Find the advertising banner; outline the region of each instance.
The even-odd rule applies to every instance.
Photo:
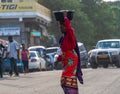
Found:
[[[37,31],[31,31],[30,34],[31,37],[39,36],[37,37],[41,36],[41,32]]]
[[[20,28],[18,27],[8,27],[4,28],[0,28],[0,36],[4,36],[15,35],[20,35]]]
[[[25,12],[28,11],[26,12],[31,11],[35,11],[36,9],[36,3],[34,2],[22,2],[20,3],[0,3],[0,12]]]

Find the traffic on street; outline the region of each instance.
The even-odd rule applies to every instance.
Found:
[[[62,0],[62,2],[59,0],[4,0],[0,0],[0,94],[119,94],[120,92],[120,0]]]

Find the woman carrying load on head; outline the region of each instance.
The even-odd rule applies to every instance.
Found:
[[[63,15],[63,20],[61,20],[61,17],[59,21],[58,19],[60,26],[60,30],[61,28],[62,35],[59,42],[62,52],[57,59],[57,61],[55,63],[56,66],[58,62],[61,61],[64,69],[61,76],[61,85],[63,89],[64,93],[65,94],[79,94],[78,89],[77,78],[82,85],[83,83],[82,73],[81,69],[80,60],[80,55],[76,39],[74,32],[74,31],[71,25],[69,16],[68,11],[64,10],[66,11],[62,11]],[[59,16],[59,15],[60,14],[56,15]]]

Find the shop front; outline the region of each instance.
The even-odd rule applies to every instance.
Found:
[[[47,32],[47,28],[51,21],[51,14],[50,10],[41,5],[36,2],[15,2],[13,3],[0,3],[0,38],[6,40],[7,40],[8,36],[11,35],[13,36],[15,40],[17,40],[21,45],[21,43],[25,43],[27,47],[35,45],[42,45],[41,42],[41,37],[44,36],[48,36]]]

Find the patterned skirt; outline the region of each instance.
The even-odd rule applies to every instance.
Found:
[[[63,89],[64,93],[65,94],[79,94],[78,90],[77,79],[78,78],[65,77],[62,76],[61,81],[61,85]]]

